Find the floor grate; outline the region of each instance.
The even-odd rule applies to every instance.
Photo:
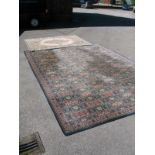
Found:
[[[19,154],[22,155],[40,155],[45,152],[45,149],[42,143],[40,136],[38,132],[36,132],[28,136],[21,138],[19,144],[20,142],[19,147]]]

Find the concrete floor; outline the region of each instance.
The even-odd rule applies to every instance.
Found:
[[[65,136],[62,132],[58,123],[44,95],[42,90],[39,85],[25,57],[24,52],[27,48],[23,40],[29,38],[42,37],[64,35],[74,34],[90,42],[95,44],[99,44],[105,47],[113,50],[133,61],[134,61],[134,30],[135,32],[134,23],[134,16],[133,12],[114,9],[88,9],[74,8],[74,17],[73,24],[63,25],[59,25],[59,28],[57,28],[52,26],[53,23],[49,23],[48,27],[44,29],[38,30],[21,30],[19,43],[20,43],[20,86],[20,136],[25,136],[37,131],[39,132],[46,150],[45,155],[135,155],[135,144],[134,140],[135,136],[135,131],[134,116],[130,116],[110,123],[104,124],[94,128],[69,136]]]

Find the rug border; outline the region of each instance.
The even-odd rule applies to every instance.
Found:
[[[46,99],[48,102],[49,106],[50,106],[52,111],[53,111],[55,117],[59,124],[61,129],[65,136],[66,134],[66,133],[62,125],[60,119],[59,121],[59,117],[58,117],[56,112],[50,101],[50,100],[44,88],[39,79],[39,75],[38,77],[36,72],[35,72],[31,63],[29,60],[27,53],[28,52],[32,52],[29,50],[25,50],[24,53],[27,59],[27,61],[30,67],[38,82],[41,89],[46,97]]]
[[[106,53],[110,52],[110,54],[113,54],[119,56],[123,61],[123,62],[127,63],[127,62],[131,64],[134,69],[135,69],[135,62],[134,61],[119,53],[118,51],[106,48],[99,44],[94,44],[90,46],[93,46],[98,47],[103,49],[107,52]],[[101,52],[102,52],[102,51],[101,50]],[[126,60],[126,61],[125,62],[125,60]]]
[[[106,124],[120,119],[125,118],[129,116],[135,115],[135,112],[131,112],[131,113],[120,116],[121,117],[112,118],[108,120],[103,122],[104,123],[99,123],[91,126],[89,127],[84,128],[79,130],[76,130],[72,132],[66,133],[67,132],[63,132],[65,136],[69,136],[75,134],[75,133],[79,133],[86,130],[96,128],[94,127],[100,126],[104,124]]]
[[[77,133],[93,128],[104,124],[109,123],[116,120],[127,117],[128,116],[134,115],[135,113],[135,109],[134,112],[127,113],[119,116],[119,117],[110,118],[109,120],[107,119],[106,121],[97,123],[94,126],[94,124],[84,128],[75,130],[76,131],[72,131],[66,132],[66,130],[64,128],[62,123],[57,115],[58,115],[56,111],[55,110],[54,106],[52,105],[48,95],[44,87],[43,88],[43,84],[40,82],[39,77],[35,71],[34,72],[33,66],[30,61],[29,58],[29,52],[36,52],[32,50],[25,50],[24,53],[27,59],[27,61],[29,65],[37,80],[39,84],[45,95],[49,105],[50,105],[51,109],[53,112],[56,119],[57,120],[62,131],[65,136],[69,136],[73,134]],[[119,54],[114,52],[111,50],[105,48],[99,45],[96,45],[103,48],[107,51],[109,51],[121,57],[122,58],[127,60],[128,62],[133,63],[133,62],[128,59],[127,58],[122,56],[123,55],[119,55]],[[48,50],[55,50],[53,49],[43,49],[47,51]],[[68,47],[63,47],[66,48]],[[41,51],[43,50],[38,50]]]

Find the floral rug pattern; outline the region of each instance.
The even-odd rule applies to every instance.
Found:
[[[69,135],[74,133],[80,131],[96,126],[100,124],[120,118],[134,113],[135,98],[134,97],[135,91],[135,87],[134,80],[135,82],[134,64],[127,59],[113,52],[98,45],[91,46],[75,47],[70,47],[58,49],[51,50],[31,51],[26,51],[25,53],[33,71],[37,78],[48,100],[50,105],[53,110],[58,121],[65,135]]]

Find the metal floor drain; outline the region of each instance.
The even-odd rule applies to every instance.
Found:
[[[19,154],[22,155],[40,155],[45,152],[45,149],[43,145],[40,137],[38,132],[34,133],[31,135],[24,137],[20,139],[19,150]]]

